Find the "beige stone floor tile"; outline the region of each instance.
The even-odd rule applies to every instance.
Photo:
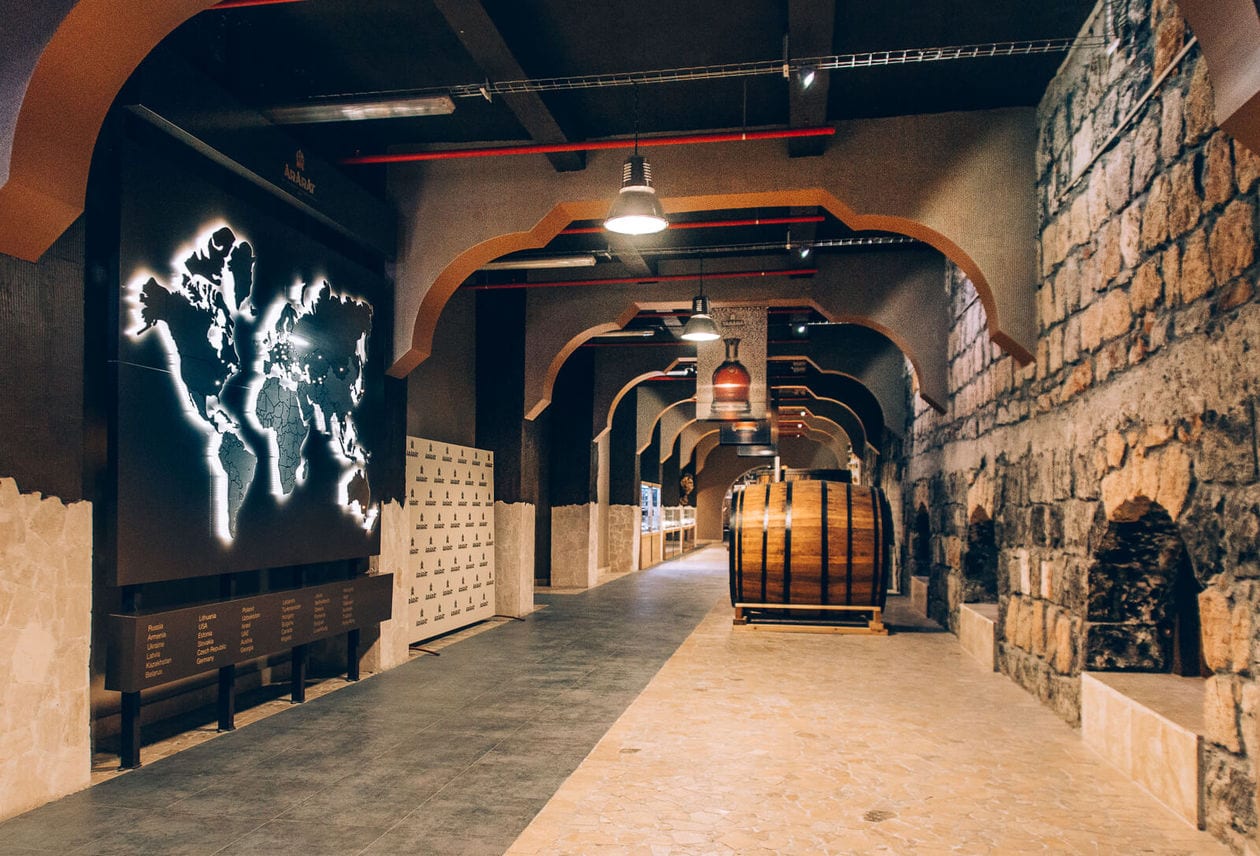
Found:
[[[911,854],[921,856],[940,854],[1224,854],[1228,849],[1189,826],[1094,755],[1076,732],[1003,676],[976,670],[949,633],[908,633],[871,637],[733,632],[727,605],[720,603],[678,650],[508,851],[513,854]]]

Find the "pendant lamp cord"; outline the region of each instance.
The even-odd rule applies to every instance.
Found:
[[[699,282],[699,295],[702,299],[704,286],[703,269],[704,265],[703,260],[703,256],[701,256],[699,260],[700,271]]]
[[[639,86],[635,83],[632,87],[634,99],[633,107],[634,113],[634,155],[638,157],[639,131]]]

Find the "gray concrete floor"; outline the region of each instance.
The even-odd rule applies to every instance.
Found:
[[[1007,679],[965,660],[955,637],[907,611],[903,598],[889,599],[890,638],[732,632],[723,552],[719,546],[579,594],[539,596],[547,609],[443,647],[440,657],[425,657],[238,729],[0,825],[0,854],[456,854],[644,854],[964,853],[1201,854],[1226,852],[1102,762],[1072,729]]]
[[[499,854],[504,852],[727,589],[724,566],[682,561],[626,577],[579,595],[538,596],[548,608],[442,649],[440,657],[424,657],[154,763],[0,824],[0,854]]]

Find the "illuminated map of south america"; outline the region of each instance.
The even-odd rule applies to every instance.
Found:
[[[224,224],[204,235],[175,264],[173,275],[166,284],[152,276],[135,278],[128,288],[132,316],[127,333],[136,339],[157,333],[170,362],[172,377],[188,417],[204,436],[206,458],[211,470],[213,530],[226,543],[235,538],[240,508],[261,467],[269,480],[271,493],[282,501],[305,481],[309,466],[305,455],[309,442],[326,442],[342,469],[337,498],[343,512],[370,531],[377,517],[367,476],[368,450],[361,445],[355,414],[363,398],[364,378],[373,314],[369,303],[337,292],[326,281],[294,284],[264,306],[256,306],[253,247]],[[227,386],[245,386],[244,396],[224,395]],[[247,366],[241,351],[258,355]],[[253,347],[242,349],[242,337],[251,337]],[[253,431],[241,430],[246,420]]]

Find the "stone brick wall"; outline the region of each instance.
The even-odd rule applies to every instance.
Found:
[[[931,528],[927,568],[931,614],[954,628],[963,592],[969,526],[978,509],[993,520],[998,557],[999,668],[1070,722],[1079,722],[1080,673],[1087,663],[1131,657],[1119,642],[1109,650],[1089,605],[1105,585],[1098,564],[1110,531],[1153,514],[1166,515],[1203,591],[1199,596],[1208,686],[1205,791],[1208,829],[1238,850],[1255,834],[1260,687],[1255,681],[1255,616],[1260,597],[1260,443],[1256,421],[1260,304],[1255,298],[1257,202],[1260,160],[1213,125],[1211,79],[1197,46],[1173,63],[1191,36],[1171,0],[1134,0],[1119,50],[1083,49],[1068,57],[1039,106],[1038,185],[1040,216],[1036,362],[1022,368],[988,342],[983,308],[967,278],[954,270],[948,280],[955,320],[949,341],[951,402],[945,415],[916,403],[907,433],[903,530],[912,534],[918,509],[927,509]],[[1166,69],[1169,76],[1146,104],[1138,101]],[[902,557],[913,564],[910,538],[905,538]],[[1112,136],[1132,111],[1133,121]],[[1101,21],[1086,25],[1100,36]]]
[[[56,498],[20,492],[14,480],[0,480],[0,658],[0,821],[87,786],[90,778],[89,672],[91,601],[92,523],[90,503],[80,502],[66,505]]]

